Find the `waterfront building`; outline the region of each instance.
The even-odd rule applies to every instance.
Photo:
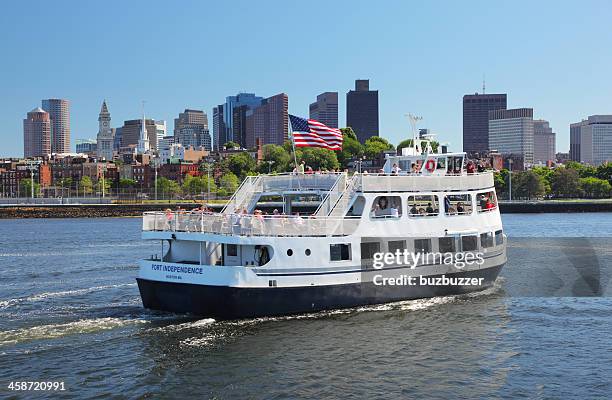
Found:
[[[534,131],[534,162],[547,164],[547,163],[555,161],[556,145],[555,143],[556,139],[556,135],[550,127],[548,121],[540,119],[533,121]]]
[[[488,131],[488,150],[500,153],[504,158],[510,157],[516,162],[520,162],[523,166],[517,166],[518,169],[534,163],[534,134],[533,111],[532,107],[506,110],[504,109],[489,111]]]
[[[286,93],[281,93],[263,100],[262,105],[252,110],[247,110],[245,125],[246,131],[244,147],[248,149],[254,148],[259,141],[262,145],[269,144],[274,144],[281,145],[289,138],[288,125],[288,97]]]
[[[469,156],[481,155],[489,150],[489,112],[493,110],[505,110],[507,107],[507,94],[476,94],[463,96],[463,151],[468,153]]]
[[[316,120],[332,128],[338,128],[338,92],[324,92],[317,96],[316,102],[310,104],[309,111],[309,118]]]
[[[223,109],[223,116],[225,127],[225,135],[223,143],[219,142],[219,147],[222,147],[226,142],[231,141],[237,142],[243,147],[245,147],[245,143],[240,142],[241,138],[245,138],[246,134],[243,130],[236,132],[234,129],[234,108],[242,106],[247,106],[248,109],[253,109],[261,105],[264,99],[265,98],[257,96],[253,93],[239,93],[235,96],[229,96],[226,98],[226,102]]]
[[[227,139],[226,128],[224,120],[224,104],[221,104],[213,108],[213,144],[216,151],[220,150],[224,144],[228,141]]]
[[[209,150],[212,148],[210,134],[208,126],[208,121],[207,114],[201,110],[185,109],[184,113],[179,113],[179,117],[174,120],[174,129],[175,143],[179,143],[186,147],[192,147],[196,148],[203,147]]]
[[[46,99],[42,101],[42,109],[49,113],[51,124],[51,153],[70,153],[71,149],[71,135],[70,124],[69,101],[64,99]]]
[[[113,147],[113,151],[115,152],[119,152],[121,147],[122,147],[122,127],[118,127],[116,128],[112,128],[113,138],[114,136]]]
[[[49,113],[38,107],[37,108],[27,113],[27,118],[23,120],[24,140],[24,157],[46,157],[50,155],[51,151],[51,123]]]
[[[105,99],[102,104],[98,119],[99,123],[99,128],[97,136],[97,146],[96,150],[98,159],[111,160],[113,159],[114,143],[113,131],[110,125],[111,121],[111,117]],[[76,152],[79,152],[78,147]]]
[[[97,150],[98,146],[98,142],[94,139],[76,139],[76,152],[81,154],[85,154],[89,156],[95,156],[99,157]]]
[[[356,134],[360,142],[363,143],[370,137],[379,135],[379,118],[378,91],[369,90],[369,80],[355,80],[355,90],[350,90],[347,94],[346,116],[347,126],[352,128]]]
[[[603,163],[612,161],[612,115],[591,115],[585,120],[570,125],[570,157],[572,160],[597,166]]]

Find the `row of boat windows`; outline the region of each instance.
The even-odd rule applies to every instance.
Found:
[[[437,242],[437,252],[442,253],[451,253],[477,251],[480,248],[485,249],[501,245],[504,241],[502,229],[494,232],[488,232],[477,235],[466,235],[458,237],[452,236],[441,237],[436,239],[428,238],[412,239],[412,248],[415,253],[433,253],[433,244]],[[330,261],[344,261],[351,260],[351,244],[330,244]],[[382,251],[382,242],[361,242],[361,260],[373,259],[375,253],[380,253]],[[407,246],[407,240],[390,240],[386,242],[387,244],[387,252],[392,253],[398,251],[410,250]]]
[[[488,212],[497,208],[497,200],[494,191],[476,193],[476,205],[473,201],[473,195],[468,193],[462,194],[454,194],[438,195],[432,194],[407,196],[408,216],[414,218],[432,216],[436,216],[440,214],[440,210],[443,209],[446,215],[471,215],[475,208],[480,213]],[[397,218],[401,217],[403,213],[402,200],[401,196],[379,196],[374,199],[370,212],[370,218]],[[358,207],[353,207],[348,215],[355,215],[358,211]]]

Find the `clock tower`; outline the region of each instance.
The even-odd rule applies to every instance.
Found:
[[[111,118],[105,99],[104,99],[98,119],[99,123],[99,130],[97,136],[97,156],[99,160],[104,159],[109,161],[113,159],[113,149],[114,139],[112,130],[110,126]]]

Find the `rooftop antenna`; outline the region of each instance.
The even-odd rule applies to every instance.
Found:
[[[483,73],[482,89],[482,93],[484,96],[485,92],[485,74]]]

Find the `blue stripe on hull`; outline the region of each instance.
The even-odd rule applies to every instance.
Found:
[[[450,277],[483,278],[483,286],[376,286],[372,282],[353,284],[299,287],[241,288],[154,281],[137,278],[139,288],[144,307],[151,309],[181,313],[190,313],[200,316],[218,319],[232,319],[287,315],[384,303],[440,296],[460,294],[482,290],[492,285],[503,265],[475,271],[469,271],[446,275]],[[442,276],[431,276],[429,278]]]

